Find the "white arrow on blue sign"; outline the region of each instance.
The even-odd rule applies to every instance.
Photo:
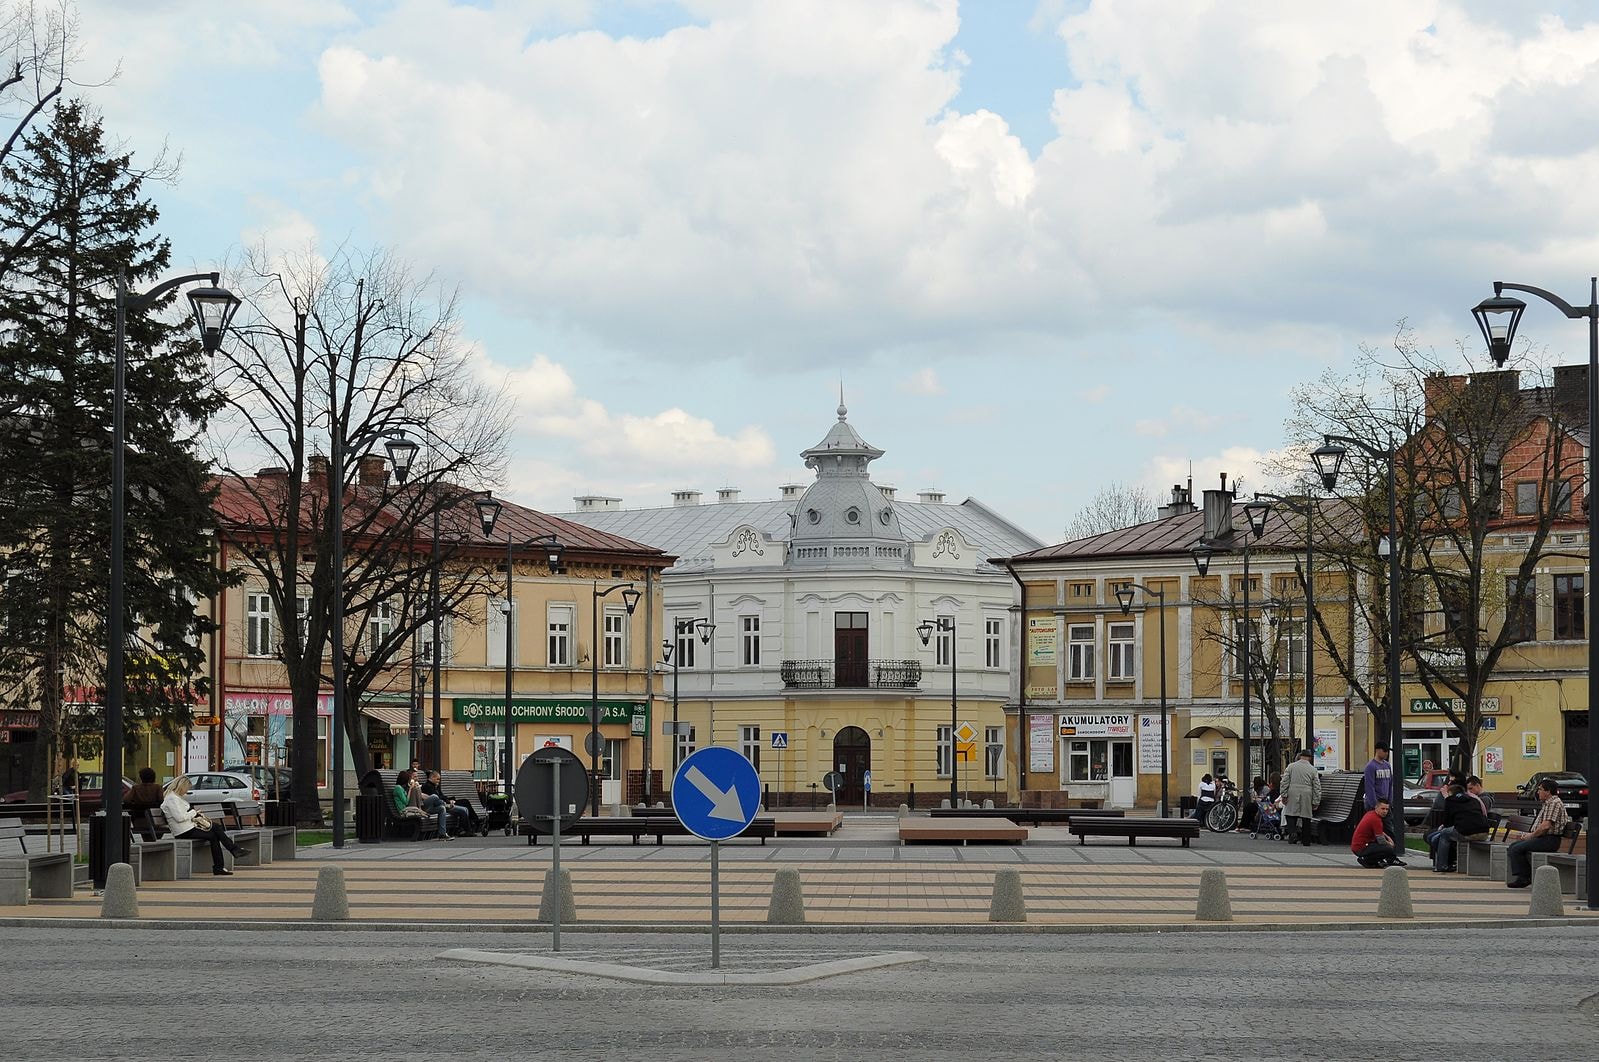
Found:
[[[770,732],[772,750],[786,750],[788,747],[788,732]]]
[[[760,783],[758,773],[749,760],[734,750],[718,746],[712,746],[697,751],[684,760],[675,774],[672,789],[673,806],[678,819],[690,832],[706,840],[717,841],[737,836],[749,826],[758,811],[760,800]]]

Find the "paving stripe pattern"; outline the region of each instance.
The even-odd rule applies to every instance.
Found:
[[[774,873],[785,866],[799,870],[810,924],[984,924],[988,912],[995,865],[864,861],[821,863],[787,860],[722,866],[722,915],[726,923],[764,922]],[[489,858],[458,858],[445,861],[344,860],[352,921],[535,922],[545,864]],[[1192,922],[1201,867],[1194,865],[1018,864],[1030,922],[1083,924]],[[694,864],[568,860],[580,921],[647,925],[709,923],[708,867]],[[1380,875],[1325,863],[1314,866],[1232,866],[1226,872],[1237,922],[1375,922]],[[297,920],[309,917],[320,858],[240,870],[234,878],[199,877],[181,882],[147,882],[139,891],[141,913],[148,919]],[[1417,919],[1503,919],[1526,916],[1527,894],[1485,880],[1412,872],[1410,882]],[[97,917],[100,900],[82,890],[72,900],[41,900],[25,907],[0,907],[0,917]],[[1570,904],[1574,916],[1587,917],[1585,910]]]

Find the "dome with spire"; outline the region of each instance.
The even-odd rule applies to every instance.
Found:
[[[805,492],[794,509],[791,560],[797,564],[835,564],[904,567],[909,561],[909,551],[893,502],[870,480],[868,466],[885,452],[867,443],[847,420],[848,412],[841,395],[836,421],[821,441],[801,453],[806,466],[816,472],[816,480]]]

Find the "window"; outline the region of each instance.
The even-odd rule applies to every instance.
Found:
[[[761,662],[761,649],[760,645],[761,629],[761,621],[759,615],[746,615],[740,617],[741,643],[741,664],[746,667],[758,667]]]
[[[492,667],[502,667],[506,665],[507,635],[509,630],[512,654],[510,663],[514,666],[517,662],[516,639],[518,612],[513,603],[504,598],[491,598],[487,600],[485,633],[487,653],[487,664]]]
[[[948,666],[952,658],[954,629],[954,616],[941,615],[937,617],[935,644],[935,664],[941,666]]]
[[[1571,513],[1574,489],[1572,481],[1561,481],[1556,484],[1555,513],[1566,515]]]
[[[953,732],[951,727],[946,724],[936,727],[936,773],[938,777],[950,777],[953,757]]]
[[[441,616],[438,623],[439,637],[438,663],[449,664],[452,659],[453,631],[452,627],[453,617]],[[421,626],[419,633],[421,662],[430,665],[434,662],[433,625],[432,621],[426,621]]]
[[[1134,664],[1135,646],[1134,623],[1110,623],[1107,628],[1108,644],[1108,678],[1112,680],[1131,680],[1135,677]]]
[[[1538,484],[1534,482],[1517,482],[1515,486],[1515,515],[1535,515],[1538,510]]]
[[[985,726],[984,775],[985,779],[999,779],[1003,777],[1004,755],[1003,726]]]
[[[696,729],[693,725],[689,724],[682,727],[683,732],[674,736],[674,771],[686,758],[697,750],[697,742]]]
[[[759,726],[740,726],[740,750],[743,755],[754,767],[758,773],[760,769],[761,741],[761,732]]]
[[[1536,639],[1536,597],[1534,581],[1530,578],[1523,583],[1519,576],[1506,576],[1505,581],[1505,614],[1504,625],[1506,636],[1520,640],[1529,641]]]
[[[377,654],[382,648],[384,643],[393,636],[395,625],[395,611],[393,605],[388,603],[382,603],[374,606],[371,611],[368,623],[367,650],[369,654]]]
[[[607,780],[622,780],[623,754],[623,739],[607,738],[604,740],[600,766],[601,778]]]
[[[1297,676],[1305,674],[1306,632],[1305,620],[1299,619],[1289,619],[1281,625],[1280,637],[1285,644],[1278,651],[1283,654],[1280,666],[1286,668],[1286,674]]]
[[[985,667],[989,669],[1000,669],[1004,667],[1003,646],[1003,620],[998,618],[987,618],[984,622]]]
[[[603,666],[612,668],[626,666],[626,627],[627,615],[625,609],[615,609],[607,608],[603,617]]]
[[[675,622],[675,629],[677,633],[674,655],[676,666],[683,670],[692,670],[695,666],[696,633],[691,623],[679,620]]]
[[[1068,748],[1068,777],[1071,782],[1099,782],[1108,780],[1107,764],[1109,751],[1109,741],[1101,738],[1091,740],[1070,740]]]
[[[1439,588],[1441,609],[1443,616],[1443,629],[1447,632],[1461,631],[1467,625],[1467,602],[1468,596],[1465,588],[1454,584],[1444,583]]]
[[[1071,625],[1068,632],[1069,661],[1068,679],[1076,681],[1088,681],[1095,677],[1094,659],[1095,641],[1095,631],[1093,625]]]
[[[548,605],[547,616],[548,667],[572,667],[572,657],[571,646],[574,609],[572,605],[553,605]]]
[[[477,779],[494,779],[500,776],[500,761],[504,732],[504,724],[499,722],[487,722],[479,720],[473,723],[473,776]]]
[[[1249,659],[1252,664],[1260,660],[1261,652],[1258,642],[1260,629],[1252,622],[1247,626],[1241,618],[1234,618],[1232,622],[1232,640],[1226,647],[1228,674],[1232,676],[1242,676],[1242,669],[1240,665],[1246,646],[1245,638],[1247,634]]]
[[[1554,577],[1554,638],[1558,640],[1582,640],[1585,636],[1584,575],[1558,575]]]
[[[1441,489],[1436,499],[1439,517],[1446,519],[1458,519],[1462,514],[1461,491],[1456,487],[1446,487]]]
[[[251,593],[247,595],[246,614],[247,625],[246,634],[246,655],[261,657],[272,655],[275,651],[273,636],[273,611],[270,596],[264,593]]]
[[[1071,598],[1081,601],[1092,601],[1095,596],[1095,584],[1090,582],[1086,583],[1079,582],[1069,584],[1069,594]]]

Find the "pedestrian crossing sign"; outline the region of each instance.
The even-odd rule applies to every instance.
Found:
[[[788,747],[788,732],[771,732],[771,748],[774,750],[786,750]]]

